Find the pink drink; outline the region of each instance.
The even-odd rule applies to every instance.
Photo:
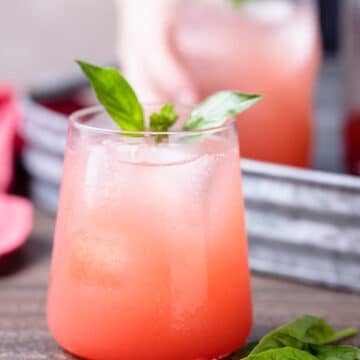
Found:
[[[310,166],[313,125],[312,120],[312,102],[314,82],[320,58],[320,46],[314,0],[254,0],[238,8],[231,7],[230,0],[182,0],[177,11],[173,37],[174,47],[181,61],[190,73],[202,98],[220,89],[238,89],[242,91],[264,94],[265,98],[261,103],[241,116],[238,122],[238,130],[242,156],[255,159],[298,166]]]
[[[215,131],[205,131],[202,138],[181,132],[171,135],[168,143],[155,145],[151,138],[127,137],[113,131],[100,129],[112,127],[111,121],[100,110],[91,110],[73,121],[69,134],[56,230],[48,303],[48,324],[55,338],[67,351],[91,359],[171,359],[175,360],[212,359],[231,352],[245,342],[251,327],[251,302],[247,256],[247,244],[237,142],[232,126]],[[86,128],[90,124],[96,128]]]

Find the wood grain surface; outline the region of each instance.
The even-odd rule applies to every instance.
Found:
[[[8,258],[0,259],[0,360],[60,359],[74,359],[69,355],[64,353],[52,339],[47,329],[45,317],[45,302],[52,242],[54,219],[41,211],[37,210],[35,216],[35,227],[32,235],[26,246],[15,254]],[[306,286],[296,283],[258,275],[252,277],[254,304],[254,326],[251,338],[257,338],[273,328],[304,313],[310,313],[326,317],[335,327],[355,326],[360,328],[360,295],[320,288]],[[360,336],[351,340],[352,344],[360,345]]]

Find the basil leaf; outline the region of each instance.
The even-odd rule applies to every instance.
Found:
[[[88,79],[99,101],[104,107],[107,112],[122,130],[129,131],[145,131],[145,126],[143,109],[133,89],[116,68],[105,68],[96,66],[77,59],[77,62]]]
[[[179,116],[175,111],[175,106],[172,104],[164,104],[161,109],[159,113],[155,113],[151,114],[150,119],[150,127],[151,131],[160,132],[166,132],[169,128],[175,124]],[[168,136],[165,134],[156,134],[155,137],[156,142],[160,142]]]
[[[322,360],[360,360],[360,349],[355,347],[349,346],[320,346],[312,345],[310,348],[311,353],[319,359]]]
[[[243,359],[248,360],[316,360],[318,359],[311,354],[301,350],[289,347],[285,347],[280,349],[272,349],[258,354],[250,355]]]
[[[262,99],[262,96],[253,94],[245,94],[233,91],[222,91],[216,93],[205,100],[192,111],[188,119],[183,126],[183,130],[197,130],[216,127],[223,125],[228,120],[242,112],[248,109],[260,100]]]
[[[294,321],[276,329],[262,338],[257,346],[252,350],[251,354],[256,354],[271,349],[284,347],[288,346],[299,349],[307,349],[309,344],[320,345],[330,343],[356,334],[356,329],[351,328],[342,330],[337,332],[323,319],[309,315],[305,315],[300,317]]]

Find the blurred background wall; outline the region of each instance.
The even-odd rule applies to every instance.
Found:
[[[77,69],[73,66],[73,59],[77,57],[91,60],[101,63],[115,58],[114,46],[115,42],[115,21],[114,0],[0,0],[0,79],[14,81],[25,86],[62,73],[70,73]]]

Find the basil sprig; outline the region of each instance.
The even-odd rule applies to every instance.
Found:
[[[137,132],[149,131],[154,132],[153,136],[156,142],[160,142],[167,137],[166,133],[177,122],[178,115],[173,104],[167,104],[163,105],[159,112],[152,113],[150,116],[149,127],[147,128],[142,106],[134,90],[128,82],[117,69],[109,67],[101,67],[79,60],[77,62],[88,79],[99,101],[103,106],[109,115],[122,130],[133,132],[132,137]],[[184,123],[182,129],[185,131],[200,130],[220,126],[233,117],[244,111],[252,106],[262,98],[260,95],[245,94],[235,91],[222,91],[214,94],[195,107],[188,118]],[[164,134],[155,134],[156,132]]]

